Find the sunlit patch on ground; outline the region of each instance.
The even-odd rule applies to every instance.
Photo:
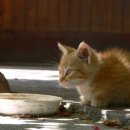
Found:
[[[80,121],[79,120],[78,118],[68,118],[64,119],[66,118],[60,120],[55,118],[56,119],[52,118],[47,118],[31,119],[23,119],[11,117],[6,116],[8,117],[6,117],[0,116],[0,125],[4,124],[5,126],[10,128],[10,127],[14,128],[13,127],[18,129],[25,130],[43,130],[41,129],[50,130],[81,130],[79,129],[86,130],[94,130],[94,125],[92,124],[87,124]]]
[[[1,68],[0,71],[4,74],[7,79],[20,79],[35,80],[58,80],[58,71],[56,70],[47,70],[49,69],[45,70],[47,69],[40,70],[42,69],[37,70],[39,69],[17,69],[11,68],[13,69],[6,68],[8,69],[4,68]]]

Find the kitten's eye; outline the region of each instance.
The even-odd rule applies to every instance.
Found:
[[[72,71],[72,69],[68,69],[68,71],[67,69],[65,75],[69,75]]]

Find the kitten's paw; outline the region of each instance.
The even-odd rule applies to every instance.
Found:
[[[83,96],[80,97],[81,101],[81,105],[86,106],[90,106],[91,102],[83,97]]]
[[[90,101],[81,101],[81,105],[84,106],[90,106],[91,102],[90,104]]]
[[[91,106],[96,107],[107,107],[107,102],[105,101],[94,99],[91,101]]]

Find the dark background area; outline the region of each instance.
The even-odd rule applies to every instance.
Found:
[[[80,42],[84,40],[97,50],[103,50],[106,48],[110,48],[114,46],[120,47],[125,49],[130,50],[130,0],[0,0],[0,60],[1,64],[28,63],[50,63],[53,61],[58,61],[60,54],[57,47],[57,41],[61,42],[61,43],[77,47]]]

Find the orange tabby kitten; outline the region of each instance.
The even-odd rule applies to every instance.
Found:
[[[118,106],[123,105],[129,105],[130,107],[130,55],[128,52],[124,52],[121,50],[117,49],[113,49],[103,52],[98,53],[97,51],[93,49],[87,44],[83,42],[79,45],[78,49],[70,48],[72,47],[65,46],[59,43],[58,44],[59,49],[63,52],[60,63],[59,67],[59,71],[60,75],[59,81],[61,85],[67,88],[75,87],[78,91],[81,96],[81,103],[84,105],[89,105],[99,107],[106,107],[110,105],[114,105]]]

